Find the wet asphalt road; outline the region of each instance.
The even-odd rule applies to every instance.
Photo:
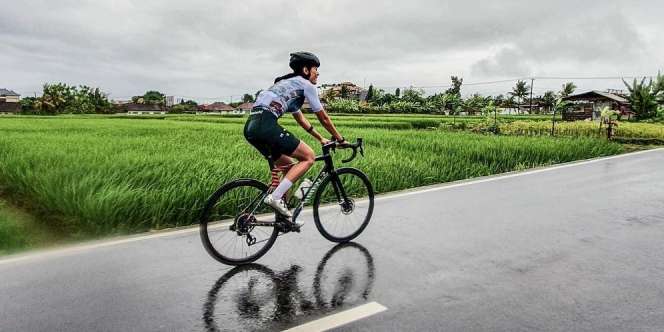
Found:
[[[378,330],[513,331],[664,331],[664,163],[664,149],[629,156],[403,196],[379,198],[371,224],[353,245],[335,246],[321,237],[311,222],[300,233],[281,236],[268,254],[253,265],[232,269],[212,260],[201,246],[197,231],[39,258],[0,263],[0,331],[155,331],[276,330],[290,327],[374,300],[389,310],[337,329],[344,331]],[[310,212],[305,219],[312,222]]]

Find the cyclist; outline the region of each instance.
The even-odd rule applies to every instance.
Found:
[[[293,217],[283,198],[288,189],[312,166],[315,160],[315,155],[313,149],[277,123],[278,118],[285,113],[291,113],[297,123],[323,145],[329,142],[318,133],[302,113],[300,109],[306,99],[322,126],[342,145],[345,140],[339,133],[328,115],[324,110],[319,99],[316,87],[320,62],[314,54],[307,52],[290,53],[290,60],[289,65],[293,72],[275,79],[274,84],[269,89],[261,91],[257,97],[252,110],[244,128],[244,135],[248,142],[256,148],[264,156],[270,160],[274,161],[275,166],[287,168],[292,165],[274,191],[264,199],[264,203],[272,207],[279,213],[287,217]],[[298,163],[294,165],[292,157],[297,159]]]

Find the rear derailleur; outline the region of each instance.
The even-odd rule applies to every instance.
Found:
[[[230,230],[236,232],[238,236],[245,236],[245,240],[248,246],[254,245],[257,241],[255,236],[251,235],[251,231],[256,227],[252,223],[256,222],[256,218],[251,214],[242,214],[237,217],[234,223],[230,226]]]

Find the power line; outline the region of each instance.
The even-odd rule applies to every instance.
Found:
[[[625,76],[604,76],[582,77],[545,76],[537,76],[521,77],[490,81],[481,81],[477,82],[463,83],[462,86],[488,85],[502,83],[507,83],[522,80],[528,80],[532,79],[541,80],[609,80],[614,79],[637,78],[643,78],[641,77],[651,78],[656,77],[653,75],[629,75]],[[375,86],[379,88],[410,88],[408,87],[425,89],[434,88],[445,88],[452,87],[451,83],[450,84],[418,86],[412,85],[390,86]]]
[[[548,80],[599,80],[622,79],[626,78],[630,78],[651,77],[649,78],[655,77],[652,75],[644,75],[640,76],[611,76],[589,77],[542,77],[534,76],[533,79]]]
[[[490,85],[502,83],[510,83],[522,80],[525,81],[533,79],[536,80],[606,80],[629,79],[646,77],[647,78],[654,78],[656,75],[627,75],[625,76],[585,76],[538,76],[518,77],[514,78],[488,81],[482,81],[463,83],[462,86],[475,86]],[[404,84],[406,85],[392,86],[383,86],[375,85],[374,88],[389,89],[394,89],[398,88],[403,89],[413,88],[420,89],[425,89],[448,88],[454,86],[450,84],[439,84],[418,86],[410,84]],[[244,93],[238,93],[236,94],[210,97],[181,95],[177,94],[167,94],[183,98],[203,100],[224,100],[236,97],[240,97],[244,95]],[[124,98],[129,99],[132,97],[123,96],[119,96],[115,98]],[[542,88],[534,88],[538,90]]]

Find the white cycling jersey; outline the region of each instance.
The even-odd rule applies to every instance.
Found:
[[[266,90],[263,90],[257,97],[254,107],[259,107],[268,108],[277,118],[281,117],[284,113],[295,113],[300,111],[305,99],[308,101],[313,112],[317,112],[323,109],[318,94],[316,87],[308,80],[300,76],[290,78],[281,80]]]

